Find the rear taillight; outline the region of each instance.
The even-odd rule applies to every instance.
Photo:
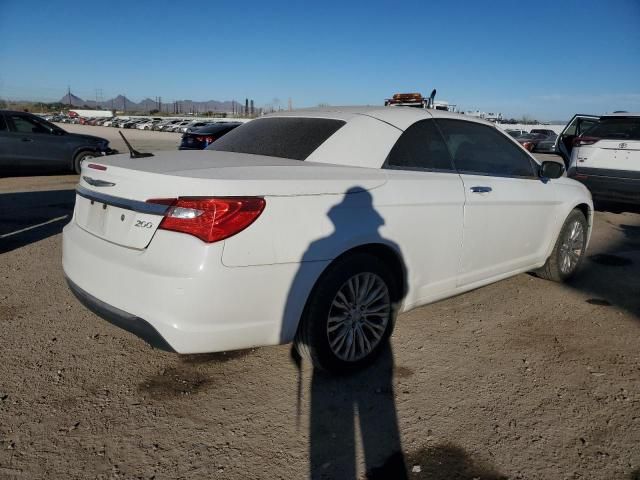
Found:
[[[529,142],[523,142],[522,145],[526,150],[531,151],[533,150],[534,144],[535,143]]]
[[[211,136],[197,136],[196,139],[199,142],[204,142],[208,144],[212,143],[215,139],[215,137]]]
[[[188,197],[183,197],[176,199],[150,199],[147,203],[170,205],[158,229],[169,230],[193,235],[208,243],[216,242],[230,237],[242,231],[254,222],[264,210],[266,202],[263,198],[255,197],[220,197],[216,198]]]
[[[599,141],[601,139],[597,137],[575,137],[573,141],[573,145],[574,147],[578,147],[586,145],[591,145]]]

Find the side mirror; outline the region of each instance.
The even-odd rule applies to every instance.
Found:
[[[564,172],[564,166],[558,162],[552,161],[544,161],[540,168],[539,175],[541,178],[552,179],[556,179],[561,177]]]

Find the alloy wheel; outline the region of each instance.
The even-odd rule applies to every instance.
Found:
[[[564,238],[560,248],[560,269],[563,274],[569,274],[575,269],[583,253],[584,245],[584,229],[581,222],[577,221],[571,223]]]
[[[355,275],[348,279],[340,288],[333,299],[329,312],[327,324],[327,335],[332,352],[343,361],[355,362],[364,358],[372,352],[381,341],[387,329],[391,312],[391,305],[389,289],[387,285],[380,276],[369,272]]]

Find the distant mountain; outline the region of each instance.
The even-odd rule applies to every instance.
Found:
[[[60,103],[67,104],[71,103],[72,106],[77,107],[101,108],[105,109],[132,112],[147,113],[152,110],[158,109],[158,102],[150,98],[146,98],[138,103],[133,101],[122,95],[119,95],[111,99],[98,102],[94,100],[85,100],[72,94],[67,94],[60,99]],[[162,103],[161,108],[163,112],[174,113],[177,109],[179,113],[204,113],[209,111],[216,112],[232,112],[233,108],[233,101],[218,101],[214,100],[202,101],[180,100],[173,103]],[[235,105],[236,110],[241,107],[238,101]]]
[[[67,94],[63,96],[59,102],[64,104],[67,105],[71,104],[73,106],[83,106],[85,103],[85,101],[78,97],[72,94]]]

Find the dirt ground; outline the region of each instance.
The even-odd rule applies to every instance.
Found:
[[[1,236],[72,213],[74,176],[0,179],[0,478],[14,479],[192,479],[402,478],[405,471],[410,479],[640,479],[640,213],[606,205],[597,213],[589,255],[578,277],[568,285],[554,284],[525,274],[401,315],[389,351],[370,369],[357,375],[333,378],[314,373],[305,363],[300,371],[291,359],[289,345],[199,356],[180,356],[151,349],[139,339],[103,321],[82,307],[66,288],[61,267],[61,229],[68,217],[15,235]]]

